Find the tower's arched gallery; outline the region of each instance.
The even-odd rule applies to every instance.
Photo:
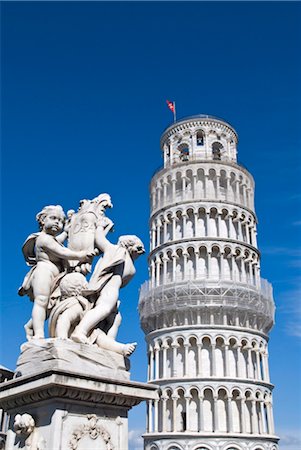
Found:
[[[274,431],[272,404],[272,386],[269,376],[267,340],[274,321],[274,305],[271,285],[260,277],[260,256],[256,240],[256,216],[254,208],[254,181],[250,173],[237,162],[237,135],[234,129],[223,120],[209,116],[200,115],[179,120],[166,129],[161,138],[164,165],[152,178],[150,187],[151,195],[149,272],[151,277],[141,288],[139,307],[142,328],[145,332],[148,349],[148,381],[159,385],[159,400],[149,400],[147,428],[144,438],[145,450],[276,450],[278,441]]]

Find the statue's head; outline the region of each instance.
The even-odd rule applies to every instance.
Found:
[[[74,296],[81,295],[82,291],[88,287],[88,283],[86,279],[82,274],[77,272],[73,272],[73,273],[66,274],[62,279],[60,285],[60,287],[62,298],[66,298]]]
[[[119,237],[118,244],[119,245],[127,249],[133,258],[137,258],[137,257],[145,252],[144,246],[141,240],[135,235],[125,235]]]
[[[63,229],[65,221],[65,213],[60,205],[50,205],[43,208],[36,216],[36,220],[38,221],[40,229],[45,231],[50,234],[55,235],[59,234]]]

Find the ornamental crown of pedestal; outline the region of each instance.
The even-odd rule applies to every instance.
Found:
[[[237,162],[237,149],[238,137],[233,127],[223,120],[213,116],[205,115],[197,115],[178,120],[164,131],[161,137],[161,146],[164,156],[164,167],[185,162],[202,160],[225,161]]]

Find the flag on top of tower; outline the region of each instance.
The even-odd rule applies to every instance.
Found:
[[[169,109],[173,112],[174,118],[174,123],[176,120],[176,106],[174,101],[166,100],[167,105]]]
[[[174,114],[175,110],[175,103],[169,100],[166,100],[166,102],[168,106],[168,107]]]

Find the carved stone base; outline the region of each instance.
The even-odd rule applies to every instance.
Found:
[[[123,356],[114,352],[102,349],[95,345],[80,344],[76,343],[69,339],[65,340],[53,338],[47,339],[37,339],[24,343],[21,347],[21,353],[18,359],[16,373],[23,376],[35,374],[35,373],[51,369],[66,370],[73,371],[76,373],[86,375],[93,375],[107,377],[113,379],[120,379],[129,380],[130,375],[128,371],[129,367],[129,360]]]
[[[10,414],[10,421],[5,450],[12,450],[18,449],[35,450],[128,450],[128,413],[129,409],[144,400],[157,399],[157,386],[142,383],[132,382],[125,379],[115,379],[102,375],[108,373],[106,367],[100,366],[98,376],[79,373],[73,370],[57,368],[57,361],[50,358],[48,370],[33,373],[13,379],[0,385],[0,406]],[[19,361],[18,371],[25,367],[23,359],[25,351]],[[52,360],[54,368],[50,368]],[[70,367],[68,360],[66,366]]]

